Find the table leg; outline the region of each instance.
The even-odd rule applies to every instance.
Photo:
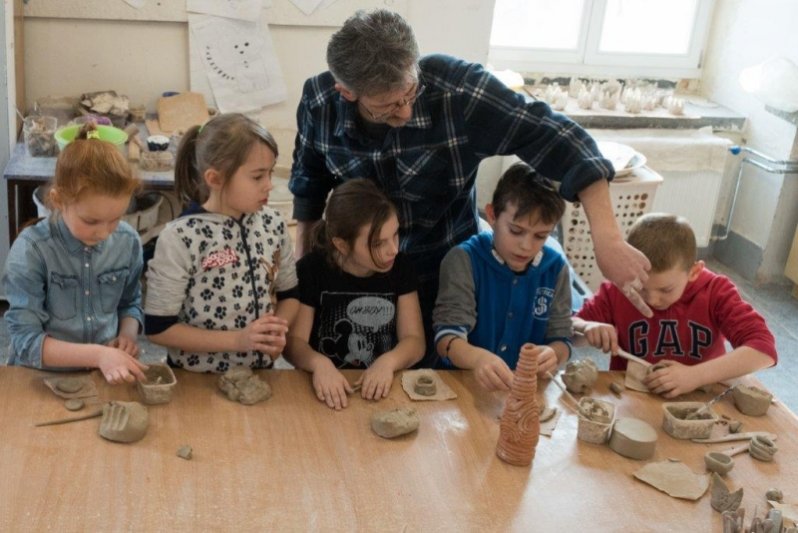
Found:
[[[8,223],[9,227],[9,245],[11,245],[15,239],[17,235],[19,223],[17,213],[18,188],[17,183],[13,180],[7,180]]]

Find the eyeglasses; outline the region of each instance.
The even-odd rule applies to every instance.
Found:
[[[361,101],[360,103],[371,119],[376,121],[380,121],[392,115],[401,108],[409,105],[412,106],[419,97],[424,93],[426,88],[424,84],[418,84],[415,93],[412,97],[406,98],[394,103],[383,106],[376,112],[371,110]]]

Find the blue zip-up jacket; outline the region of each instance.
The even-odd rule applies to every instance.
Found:
[[[525,343],[546,344],[559,340],[567,342],[571,334],[570,289],[570,278],[566,259],[555,247],[546,244],[524,273],[513,272],[493,251],[493,232],[482,232],[454,248],[448,253],[441,266],[440,288],[434,315],[435,342],[445,335],[454,334],[466,338],[470,344],[481,347],[501,357],[512,370],[516,366],[521,346]]]

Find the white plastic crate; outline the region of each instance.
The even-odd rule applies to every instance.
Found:
[[[562,220],[562,240],[565,253],[574,270],[591,291],[595,292],[604,279],[596,263],[589,224],[580,202],[566,203],[566,208]],[[624,238],[628,234],[629,228],[640,216],[651,211],[655,195],[659,186],[663,181],[663,177],[646,167],[638,169],[631,175],[620,178],[610,183],[610,191],[614,212]]]

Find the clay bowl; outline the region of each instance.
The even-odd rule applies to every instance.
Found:
[[[666,402],[662,404],[663,410],[663,428],[666,433],[675,438],[680,439],[709,438],[713,426],[717,417],[711,408],[705,411],[706,418],[691,420],[684,419],[698,409],[707,405],[703,402]]]
[[[754,416],[761,416],[765,415],[771,403],[773,396],[768,392],[758,388],[743,385],[739,385],[732,392],[735,405],[738,410],[745,415]]]
[[[715,472],[721,475],[724,475],[731,471],[734,465],[734,461],[733,458],[726,454],[721,452],[709,452],[705,454],[704,459],[707,470],[711,472]]]
[[[588,397],[583,397],[579,402],[580,410],[578,418],[578,427],[577,438],[583,441],[598,444],[606,443],[609,439],[611,430],[615,419],[615,407],[613,403]]]
[[[147,382],[137,382],[137,388],[144,404],[160,404],[167,403],[171,400],[172,392],[176,384],[176,378],[172,370],[169,366],[161,364],[150,364],[148,369],[144,372],[147,378]]]

